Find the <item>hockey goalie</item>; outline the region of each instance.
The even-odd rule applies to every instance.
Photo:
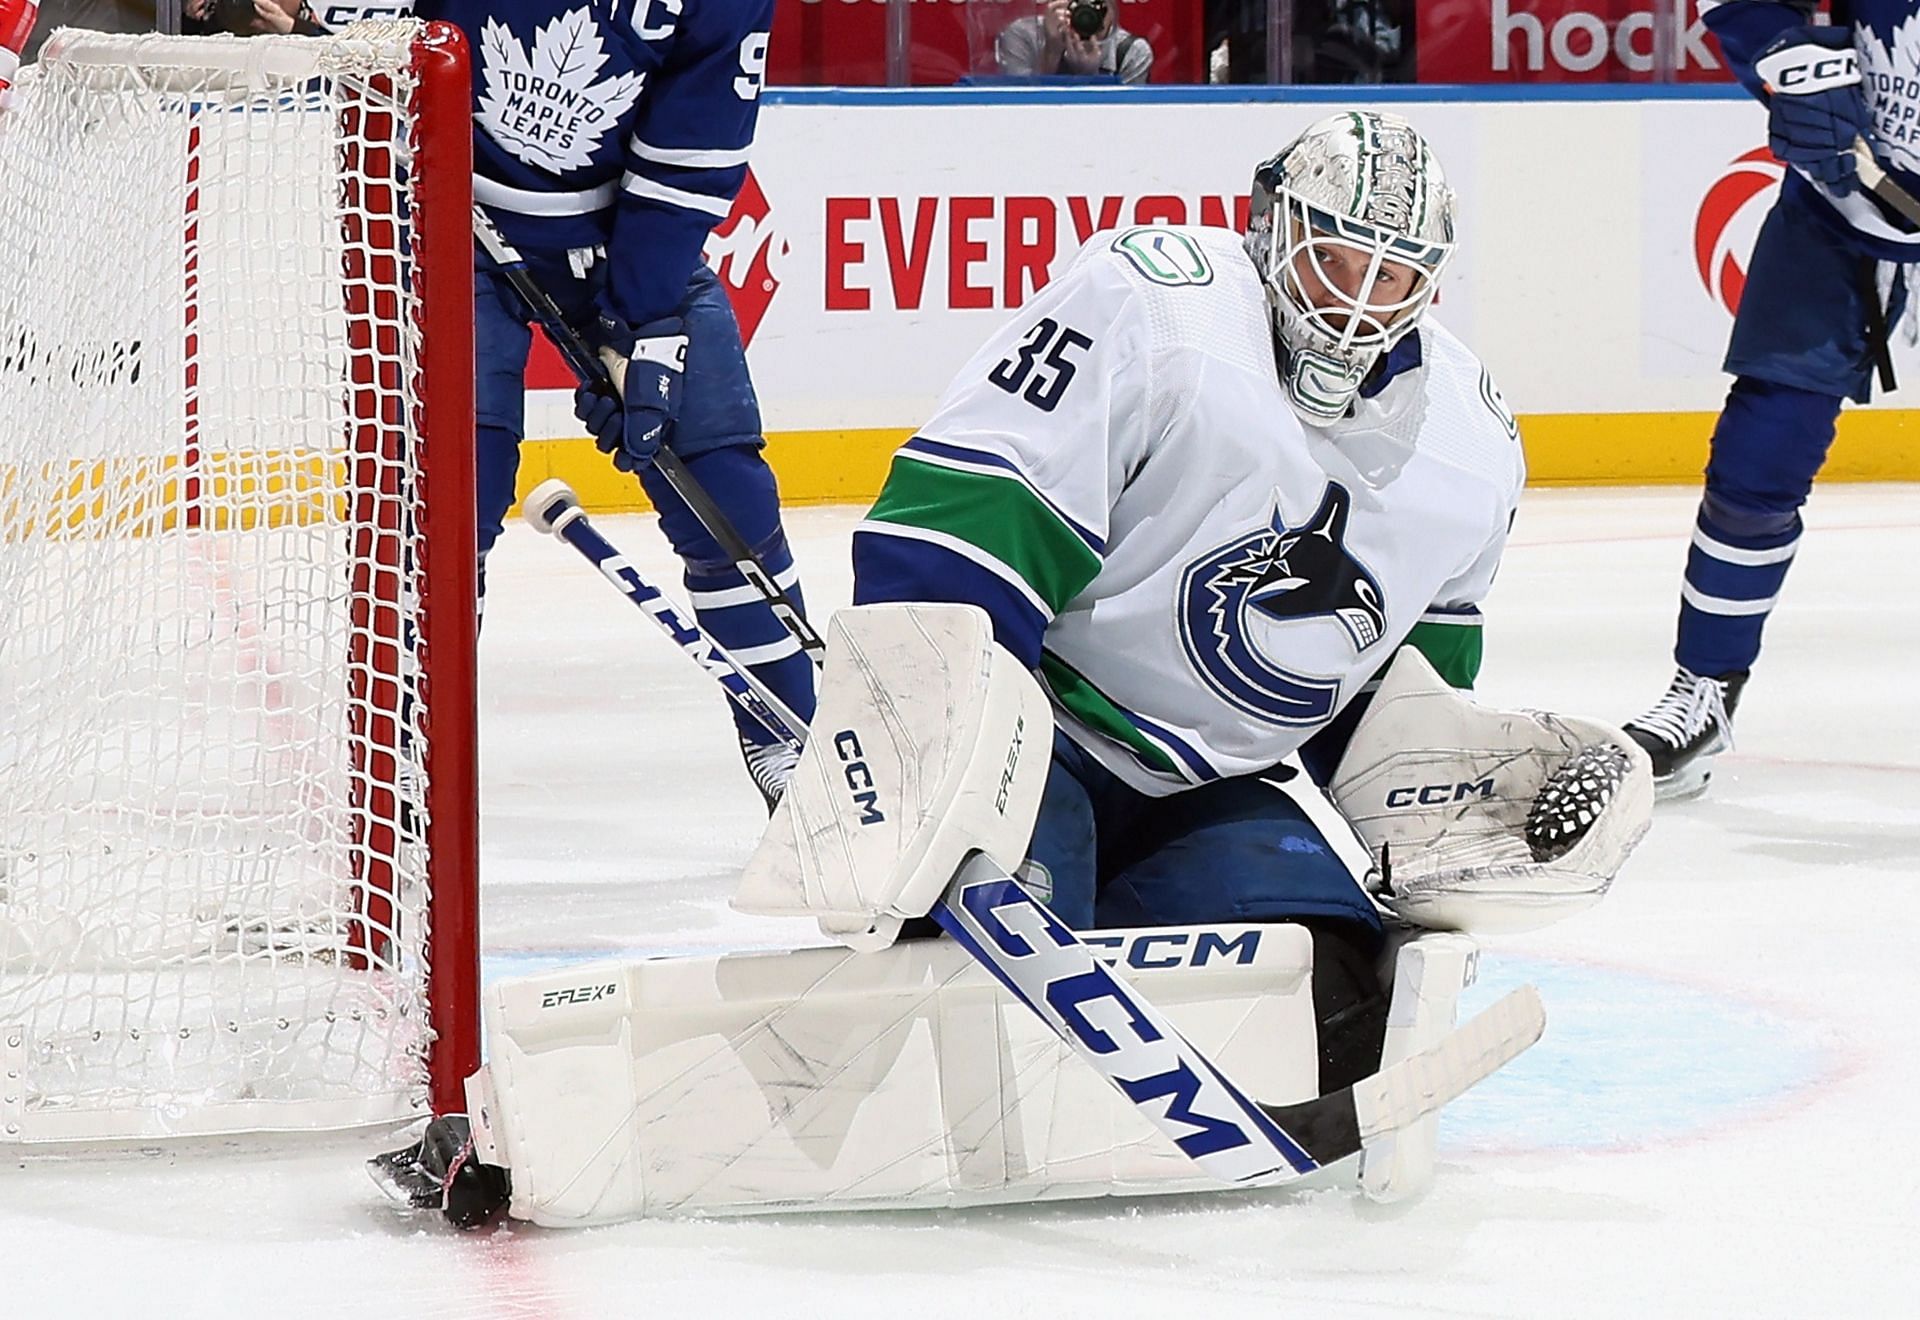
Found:
[[[595,1224],[641,1215],[946,1205],[1276,1185],[1340,1164],[1381,1200],[1417,1193],[1430,1177],[1436,1108],[1532,1043],[1542,1026],[1537,997],[1519,991],[1461,1028],[1453,1020],[1481,932],[1537,927],[1600,899],[1648,824],[1652,790],[1646,756],[1615,728],[1571,717],[1483,708],[1464,694],[1479,667],[1479,604],[1492,583],[1524,474],[1513,422],[1479,361],[1425,312],[1454,245],[1454,200],[1427,145],[1404,119],[1362,111],[1319,122],[1256,171],[1250,233],[1156,226],[1102,233],[963,368],[933,417],[897,454],[882,495],[853,538],[857,604],[832,620],[816,715],[734,903],[745,912],[815,917],[831,948],[586,967],[494,986],[485,1006],[489,1063],[468,1082],[469,1116],[435,1121],[420,1146],[382,1159],[394,1182],[466,1224],[497,1210],[550,1226]],[[583,516],[560,498],[528,514],[556,533]],[[1355,871],[1320,822],[1354,833],[1370,864]]]

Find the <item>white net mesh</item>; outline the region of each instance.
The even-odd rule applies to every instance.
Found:
[[[0,720],[0,1142],[341,1125],[399,1116],[421,1105],[425,1089],[426,715],[418,679],[418,311],[413,294],[408,129],[411,24],[380,24],[332,41],[55,37],[0,126]]]

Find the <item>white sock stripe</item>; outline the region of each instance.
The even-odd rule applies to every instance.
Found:
[[[1782,563],[1791,560],[1796,552],[1799,537],[1782,546],[1758,550],[1735,547],[1717,540],[1696,526],[1692,534],[1692,544],[1708,556],[1725,563],[1739,566],[1756,567]]]
[[[1681,594],[1684,602],[1703,612],[1718,615],[1735,617],[1768,614],[1778,600],[1778,594],[1755,600],[1738,600],[1708,595],[1698,591],[1689,584],[1682,582]]]
[[[730,647],[724,648],[737,663],[750,667],[774,662],[799,653],[801,648],[797,639],[789,636],[768,644],[759,646],[735,648]]]
[[[750,584],[707,591],[689,591],[688,596],[690,604],[697,609],[719,609],[760,602],[763,598],[759,590]],[[797,564],[774,576],[774,581],[782,590],[790,592],[798,585]]]

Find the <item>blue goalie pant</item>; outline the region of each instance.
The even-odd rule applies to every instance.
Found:
[[[1675,651],[1676,662],[1695,673],[1716,676],[1749,670],[1760,651],[1763,627],[1782,589],[1802,532],[1800,511],[1831,445],[1843,398],[1865,403],[1871,392],[1876,351],[1871,332],[1878,266],[1817,209],[1825,204],[1791,181],[1762,224],[1724,364],[1736,377],[1712,437],[1710,460],[1685,572]],[[1905,309],[1907,290],[1897,268],[1887,295],[1884,324],[1895,324]]]
[[[1383,929],[1374,906],[1320,830],[1285,791],[1251,777],[1232,778],[1160,798],[1132,790],[1064,736],[1056,732],[1051,766],[1024,875],[1058,916],[1072,929],[1284,920],[1340,923],[1359,945],[1376,947]]]
[[[700,264],[676,313],[684,322],[689,344],[680,411],[667,442],[730,520],[783,590],[804,607],[796,569],[782,526],[775,477],[762,455],[761,420],[736,319],[716,276]],[[810,719],[814,708],[813,664],[703,525],[660,474],[649,467],[639,477],[667,537],[684,564],[684,580],[698,623],[737,660],[741,661],[802,719]],[[481,590],[484,598],[486,561],[513,503],[524,426],[525,376],[534,316],[496,266],[480,253],[475,277],[477,374],[477,503]],[[573,325],[594,325],[603,262],[585,277],[575,275],[564,253],[527,253],[527,270]],[[735,709],[734,719],[743,737],[759,744],[772,738],[758,723]]]

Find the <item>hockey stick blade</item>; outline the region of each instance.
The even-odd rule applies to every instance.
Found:
[[[1461,1095],[1523,1053],[1541,1038],[1545,1027],[1544,1008],[1535,987],[1526,984],[1513,991],[1430,1048],[1336,1092],[1293,1105],[1259,1107],[1323,1166],[1359,1152],[1366,1141],[1408,1127]]]
[[[1874,156],[1870,147],[1863,138],[1856,138],[1853,149],[1859,180],[1874,196],[1910,222],[1920,226],[1920,202],[1890,178]]]

